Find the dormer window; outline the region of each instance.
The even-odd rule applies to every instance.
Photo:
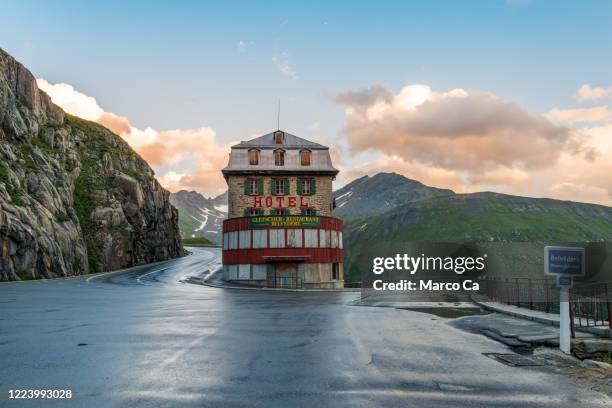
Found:
[[[311,151],[309,150],[301,150],[300,153],[300,161],[302,166],[310,166],[311,162]]]
[[[274,154],[275,166],[284,166],[285,160],[284,161],[285,155],[285,151],[281,149],[278,149],[274,151]]]
[[[283,144],[284,142],[284,132],[280,131],[278,131],[274,133],[274,139],[276,144]]]
[[[250,151],[249,149],[249,164],[252,165],[259,165],[259,150],[255,149],[251,149]]]

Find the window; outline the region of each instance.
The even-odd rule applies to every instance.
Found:
[[[329,247],[330,240],[329,235],[329,231],[328,231],[321,229],[319,231],[320,236],[319,237],[319,247],[324,248]]]
[[[249,209],[248,210],[248,216],[254,216],[263,215],[263,209],[259,208],[251,208]]]
[[[290,215],[288,209],[284,208],[278,208],[276,209],[272,209],[271,212],[272,215]]]
[[[343,249],[342,232],[340,232],[342,231],[338,232],[338,247],[341,249]]]
[[[303,245],[307,248],[314,248],[318,247],[318,230],[316,229],[304,229],[304,237],[305,245]]]
[[[337,263],[333,263],[332,266],[332,280],[338,280],[339,278],[339,264]]]
[[[258,180],[254,179],[250,179],[249,182],[249,194],[252,195],[257,195],[259,194],[258,189]]]
[[[270,238],[270,248],[284,248],[285,246],[285,230],[283,229],[271,229],[269,230]]]
[[[316,179],[312,178],[307,178],[309,179],[298,179],[297,186],[297,194],[300,195],[314,195],[316,192]]]
[[[279,149],[274,151],[275,166],[284,166],[285,152],[284,150]]]
[[[237,249],[238,245],[238,232],[236,231],[231,231],[233,232],[229,232],[229,237],[228,248],[231,249]]]
[[[238,265],[229,265],[229,269],[228,273],[229,277],[229,280],[237,280],[238,278]]]
[[[251,230],[243,230],[239,232],[239,248],[242,249],[246,249],[251,248]]]
[[[310,166],[311,162],[311,151],[309,150],[301,150],[300,153],[300,161],[302,166]]]
[[[316,209],[312,208],[303,208],[302,211],[302,215],[308,216],[312,216],[316,215]]]
[[[223,234],[223,249],[229,249],[229,232],[228,234],[227,232]]]
[[[249,280],[250,278],[250,264],[239,264],[238,267],[238,280]]]
[[[302,229],[287,229],[287,247],[294,248],[301,248],[302,246]]]
[[[332,230],[331,232],[330,230],[331,236],[331,247],[334,248],[338,248],[338,238],[337,231]]]
[[[265,264],[253,264],[252,267],[252,279],[255,280],[266,280],[267,278],[267,265]]]
[[[311,187],[311,180],[309,179],[303,179],[302,182],[302,194],[305,195],[310,195]]]
[[[250,149],[249,152],[249,164],[252,165],[258,165],[259,163],[259,150],[255,149]]]
[[[274,133],[274,139],[276,144],[283,144],[284,140],[284,132],[280,131],[278,131]]]
[[[267,230],[263,229],[258,229],[260,230],[253,230],[253,245],[252,243],[253,248],[266,248],[267,246]]]
[[[263,178],[244,178],[244,195],[263,195]]]
[[[285,179],[274,179],[274,189],[275,195],[284,195],[285,193]]]

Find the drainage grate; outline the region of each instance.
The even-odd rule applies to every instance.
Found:
[[[537,362],[530,358],[519,354],[512,354],[490,353],[482,353],[486,356],[496,360],[507,365],[515,367],[530,366],[542,366],[542,364]]]

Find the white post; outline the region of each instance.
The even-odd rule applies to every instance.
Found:
[[[569,354],[571,350],[571,344],[570,321],[569,297],[568,288],[562,288],[560,290],[560,350],[565,353]]]

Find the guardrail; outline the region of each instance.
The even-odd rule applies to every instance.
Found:
[[[480,293],[493,301],[514,305],[520,307],[552,313],[559,314],[559,290],[553,280],[539,279],[518,278],[516,279],[485,279],[480,281],[481,287]],[[583,327],[606,326],[612,329],[612,303],[612,285],[605,283],[594,283],[570,289],[570,312],[573,332],[574,327]]]

